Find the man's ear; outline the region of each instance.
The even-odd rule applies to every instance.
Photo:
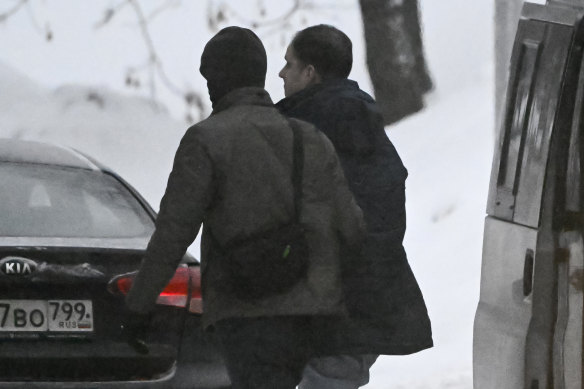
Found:
[[[313,65],[310,64],[306,66],[305,71],[306,71],[306,75],[309,81],[309,85],[320,83],[322,80],[321,76]]]

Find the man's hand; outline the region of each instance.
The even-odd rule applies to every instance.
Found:
[[[149,350],[145,340],[147,332],[150,326],[151,317],[150,313],[145,314],[133,312],[126,308],[122,322],[121,331],[122,336],[131,347],[137,352],[141,354],[148,354]]]

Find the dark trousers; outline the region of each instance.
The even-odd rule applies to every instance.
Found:
[[[226,319],[219,322],[215,325],[215,333],[219,341],[219,347],[224,359],[234,389],[294,389],[301,379],[303,370],[312,355],[310,344],[311,324],[311,318],[304,316],[278,316],[274,317]]]

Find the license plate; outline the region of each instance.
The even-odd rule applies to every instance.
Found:
[[[93,321],[92,300],[0,300],[0,332],[63,332],[74,333],[83,332],[85,333],[93,331]]]

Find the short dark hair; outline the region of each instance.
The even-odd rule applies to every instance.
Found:
[[[324,80],[336,78],[347,78],[351,70],[353,61],[352,54],[352,43],[349,37],[344,33],[338,29],[329,25],[321,24],[312,26],[298,32],[292,40],[291,45],[297,58],[306,65],[313,65],[318,73]]]

